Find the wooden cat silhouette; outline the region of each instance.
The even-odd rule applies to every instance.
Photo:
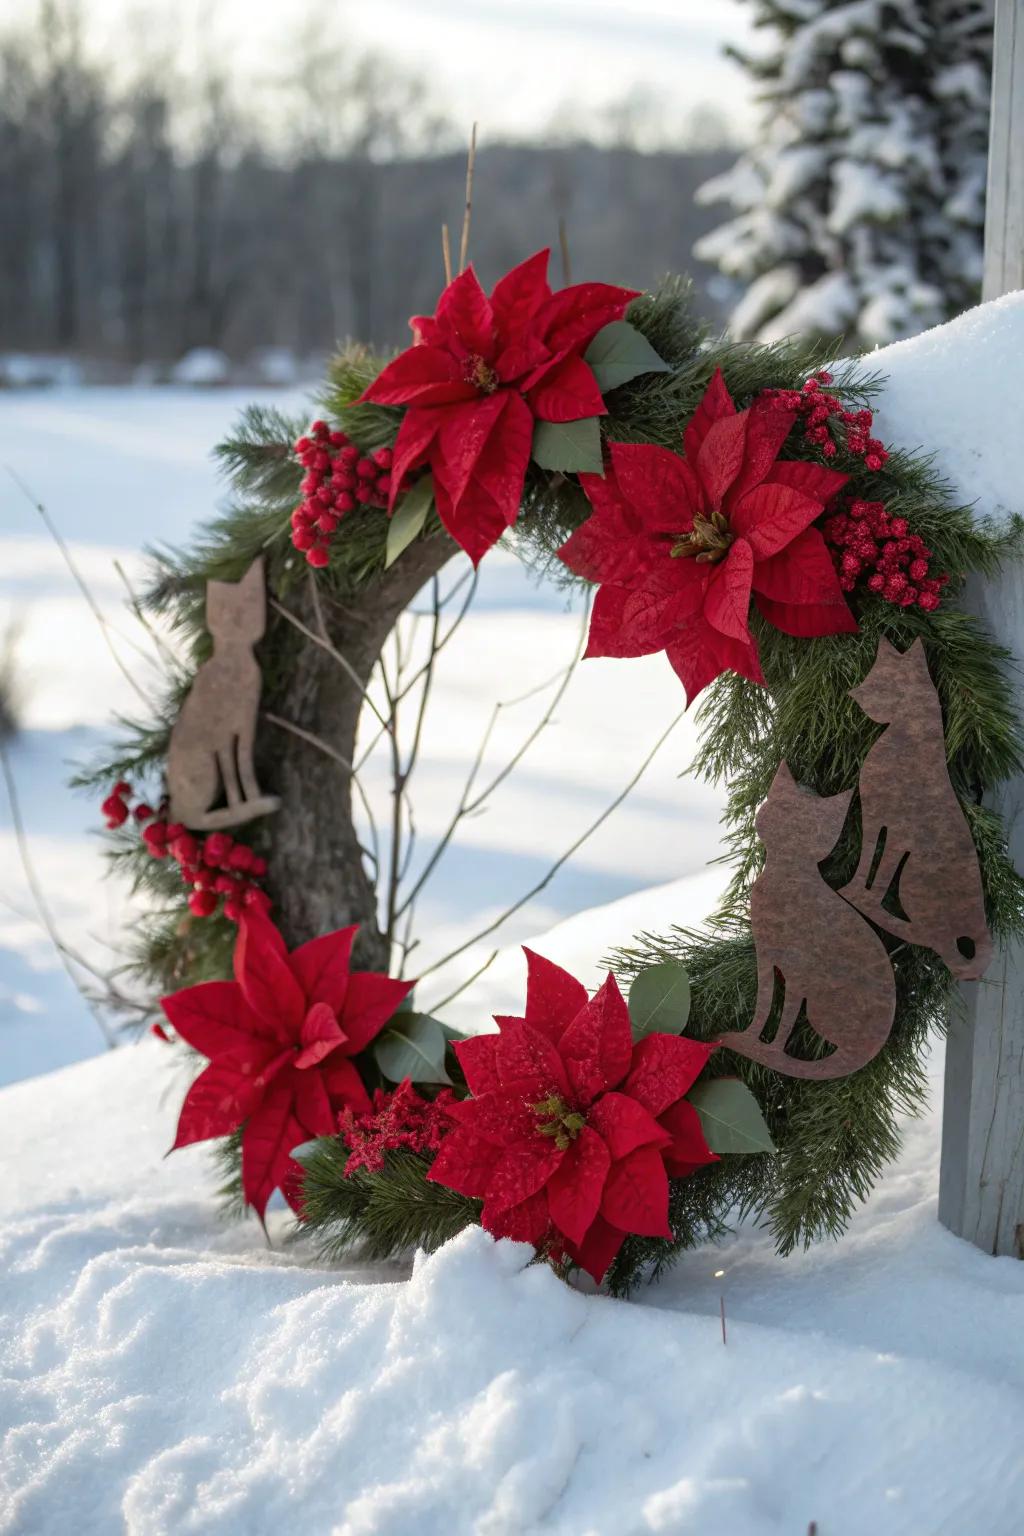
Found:
[[[238,825],[278,809],[280,799],[261,794],[253,766],[253,750],[262,684],[261,671],[252,650],[265,631],[266,607],[263,560],[259,557],[237,584],[210,580],[207,585],[206,622],[214,644],[213,654],[199,669],[172,730],[167,761],[167,779],[170,802],[169,819],[195,830],[209,830]]]
[[[936,951],[959,980],[976,979],[985,972],[992,958],[992,941],[987,927],[978,859],[971,834],[948,775],[941,706],[929,673],[920,638],[903,654],[882,637],[873,669],[851,695],[871,718],[888,727],[867,755],[859,780],[863,828],[861,853],[857,873],[841,894],[880,927],[910,943]],[[882,902],[893,883],[902,918],[883,908]]]
[[[895,983],[885,946],[878,934],[823,878],[818,867],[837,843],[854,792],[823,799],[797,785],[784,762],[777,771],[767,798],[757,814],[756,827],[766,849],[766,862],[751,891],[751,923],[757,956],[758,992],[753,1021],[747,1030],[725,1035],[718,1043],[789,1076],[821,1080],[849,1075],[873,1059],[889,1036],[895,1012]],[[803,1004],[812,1029],[836,1049],[818,1060],[803,1060],[786,1051]],[[759,1038],[772,1013],[777,972],[785,983],[780,1020],[772,1041]]]

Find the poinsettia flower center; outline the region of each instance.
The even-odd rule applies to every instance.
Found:
[[[463,367],[464,379],[485,394],[492,394],[497,390],[500,381],[496,372],[486,361],[483,357],[477,354],[472,354],[465,359]]]
[[[552,1138],[559,1149],[566,1150],[586,1125],[585,1117],[577,1111],[570,1108],[560,1096],[553,1094],[531,1106],[537,1119],[537,1127],[539,1135]]]
[[[707,518],[699,513],[694,515],[692,530],[678,540],[674,545],[671,552],[672,557],[691,557],[700,563],[716,563],[725,557],[734,539],[734,535],[724,514],[713,510]]]

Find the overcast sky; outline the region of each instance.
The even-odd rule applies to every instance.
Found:
[[[482,137],[525,136],[544,128],[566,105],[580,106],[599,129],[603,108],[633,90],[646,91],[680,118],[710,101],[742,137],[752,128],[748,89],[743,72],[721,55],[726,42],[750,42],[749,7],[740,0],[316,0],[198,0],[79,0],[88,22],[90,44],[116,69],[170,41],[195,55],[201,47],[237,61],[241,70],[255,79],[287,56],[290,33],[310,13],[364,46],[380,48],[429,77],[438,101],[457,122],[479,121]],[[31,0],[0,0],[0,17],[10,22],[30,12]]]

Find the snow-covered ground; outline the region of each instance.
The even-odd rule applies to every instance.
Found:
[[[163,1160],[181,1090],[161,1045],[149,1041],[0,1091],[0,1531],[46,1536],[207,1532],[243,1536],[292,1528],[314,1536],[520,1536],[626,1536],[643,1531],[723,1536],[892,1536],[1018,1536],[1024,1507],[1024,1265],[985,1257],[936,1224],[938,1110],[908,1128],[905,1150],[841,1243],[779,1261],[764,1233],[747,1226],[720,1248],[689,1254],[669,1280],[627,1305],[567,1289],[519,1248],[471,1231],[414,1270],[324,1271],[301,1245],[268,1252],[255,1225],[219,1226],[202,1148]],[[160,411],[126,392],[0,402],[0,462],[12,462],[64,527],[105,606],[116,603],[110,548],[133,555],[144,538],[181,538],[215,494],[204,452],[239,402],[160,395]],[[86,833],[93,809],[66,801],[57,762],[92,743],[109,708],[133,702],[96,628],[13,489],[1,492],[0,581],[24,614],[30,727],[13,754],[39,875],[64,931],[79,944],[116,942],[120,915]],[[473,828],[425,915],[440,947],[513,897],[626,780],[678,703],[671,676],[657,660],[588,664],[508,801]],[[676,777],[694,743],[686,721],[631,803],[590,845],[572,877],[524,910],[517,932],[592,983],[602,954],[635,930],[699,920],[713,905],[723,874],[703,867],[716,848],[716,796]],[[1024,295],[876,355],[890,381],[878,419],[882,437],[939,446],[942,469],[984,510],[1020,508],[1014,378],[1024,355]],[[452,727],[428,744],[426,820],[441,817],[464,768],[469,706],[528,690],[572,650],[579,618],[496,562],[442,702]],[[91,1053],[103,1043],[55,971],[32,921],[10,830],[0,832],[0,1068],[16,1076]],[[522,965],[510,947],[446,1015],[466,1027],[521,997]],[[718,1305],[724,1294],[729,1342],[722,1344]]]

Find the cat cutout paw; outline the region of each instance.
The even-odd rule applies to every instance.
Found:
[[[265,632],[266,606],[263,559],[259,557],[237,584],[210,580],[207,585],[206,624],[215,645],[211,657],[200,667],[172,730],[167,760],[170,822],[179,822],[193,830],[211,830],[240,825],[279,809],[279,798],[261,793],[254,770],[254,743],[263,680],[253,649]]]
[[[727,1034],[717,1043],[787,1076],[822,1080],[850,1075],[872,1059],[888,1039],[895,1013],[895,983],[884,943],[871,926],[823,880],[819,866],[837,844],[852,798],[852,791],[825,799],[797,785],[785,763],[781,764],[755,822],[766,851],[766,863],[751,891],[751,925],[757,956],[758,990],[753,1022],[745,1031]],[[811,1061],[788,1054],[787,1048],[804,1005],[809,1025],[834,1051]],[[760,1038],[772,1015],[777,975],[782,979],[784,990],[779,1023],[771,1042]]]
[[[992,944],[986,920],[979,865],[973,839],[948,775],[941,708],[920,638],[903,654],[882,638],[872,670],[851,694],[868,716],[887,728],[866,756],[859,780],[863,830],[860,862],[855,876],[841,894],[876,925],[907,942],[935,951],[959,980],[978,979],[992,959]],[[897,913],[883,905],[888,894]]]

